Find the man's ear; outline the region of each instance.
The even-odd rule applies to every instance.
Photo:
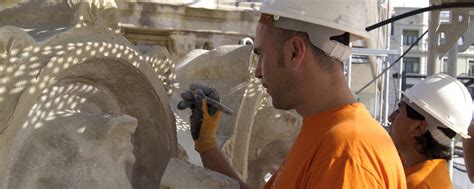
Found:
[[[308,47],[305,42],[304,38],[303,38],[299,36],[294,36],[290,38],[290,60],[293,66],[294,65],[300,65],[304,58],[307,50],[308,50]]]
[[[417,121],[412,124],[415,124],[411,127],[410,134],[411,136],[415,137],[423,135],[426,131],[427,133],[428,124],[427,122],[423,120],[424,121]]]

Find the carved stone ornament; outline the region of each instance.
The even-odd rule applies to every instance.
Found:
[[[41,42],[36,41],[20,27],[5,26],[0,28],[0,175],[6,189],[55,188],[154,188],[160,187],[160,181],[169,159],[177,156],[177,145],[175,121],[169,105],[169,89],[162,83],[172,75],[167,66],[159,66],[167,63],[158,56],[147,56],[140,54],[134,46],[118,33],[119,29],[116,15],[117,11],[114,1],[72,1],[67,2],[76,12],[76,25]]]

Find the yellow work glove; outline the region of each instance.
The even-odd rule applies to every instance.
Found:
[[[195,150],[201,153],[208,151],[217,145],[216,132],[218,123],[220,119],[221,112],[217,111],[217,109],[209,105],[208,107],[207,98],[211,98],[214,100],[219,102],[219,97],[217,92],[215,89],[201,85],[195,84],[191,84],[190,89],[192,89],[181,94],[181,97],[184,99],[177,105],[178,109],[182,110],[188,108],[192,109],[192,115],[190,116],[191,132],[193,138],[195,142]]]
[[[208,151],[217,145],[216,132],[218,124],[220,119],[221,113],[220,111],[215,112],[215,114],[211,116],[208,112],[207,109],[207,103],[205,97],[202,101],[202,105],[203,115],[202,123],[199,130],[197,128],[195,132],[199,132],[198,138],[194,140],[195,142],[195,150],[201,153]]]

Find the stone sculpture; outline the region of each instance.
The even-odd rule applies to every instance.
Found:
[[[162,183],[161,183],[163,187],[168,187],[171,189],[180,189],[184,188],[203,189],[237,189],[241,187],[237,181],[219,173],[207,170],[207,169],[197,166],[176,158],[171,158],[166,169],[162,179]]]
[[[5,188],[153,188],[160,186],[161,177],[170,157],[177,157],[177,147],[175,123],[169,104],[168,90],[163,83],[171,74],[158,65],[165,62],[156,57],[141,55],[133,45],[117,32],[118,23],[113,22],[116,9],[113,1],[68,1],[72,9],[76,10],[75,25],[39,42],[28,35],[22,28],[8,26],[0,28],[0,139],[0,176],[5,183]]]
[[[101,1],[97,0],[83,1],[70,0],[59,3],[52,1],[47,5],[61,7],[60,15],[66,15],[61,24],[41,28],[42,24],[35,24],[33,32],[24,31],[32,21],[25,21],[15,27],[0,25],[0,61],[0,182],[4,182],[6,188],[156,188],[160,186],[163,174],[170,158],[178,156],[177,136],[188,153],[193,151],[187,123],[189,112],[172,111],[176,104],[178,95],[193,82],[211,85],[219,90],[222,102],[237,112],[232,116],[223,116],[218,133],[220,144],[239,174],[254,187],[263,185],[263,175],[277,168],[297,133],[300,120],[294,113],[276,110],[269,106],[268,98],[259,82],[253,75],[255,63],[249,64],[252,58],[250,46],[224,46],[210,51],[196,50],[190,53],[176,65],[166,49],[158,47],[149,50],[147,55],[141,54],[136,47],[120,35],[115,2],[110,0]],[[210,172],[208,179],[219,178],[207,186],[218,186],[222,180],[234,187],[236,183]],[[186,165],[175,169],[176,173],[185,170],[195,170],[198,174],[206,171]],[[203,178],[196,174],[188,174],[187,179],[194,179],[191,184]],[[48,8],[43,7],[40,12],[45,15],[53,15]],[[12,9],[22,10],[22,6],[32,6],[27,2]],[[199,161],[194,153],[189,159],[194,163]],[[176,124],[179,130],[177,135]]]
[[[131,137],[137,125],[137,119],[126,115],[114,115],[102,112],[99,106],[92,102],[99,99],[105,106],[118,107],[110,98],[96,87],[82,83],[69,83],[62,85],[57,85],[45,91],[30,112],[28,118],[22,126],[21,132],[16,136],[10,151],[8,176],[6,180],[6,188],[131,188],[130,180],[135,159]],[[77,103],[77,108],[71,108],[73,103]],[[47,116],[43,119],[39,118],[43,114]],[[58,104],[66,102],[63,106]]]

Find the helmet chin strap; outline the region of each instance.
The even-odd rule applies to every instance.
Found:
[[[343,62],[347,60],[352,52],[352,48],[335,41],[325,41],[327,42],[323,42],[322,49],[328,56],[338,59],[341,62]],[[314,43],[312,39],[311,40],[314,46],[315,41]]]
[[[442,124],[425,111],[408,98],[404,98],[402,101],[410,105],[410,107],[425,117],[425,121],[427,122],[427,128],[428,132],[432,135],[433,139],[437,141],[439,143],[446,146],[450,146],[451,142],[455,139],[447,136],[437,127],[440,126],[444,127],[443,124]],[[410,95],[405,94],[409,96]],[[410,97],[413,98],[415,97]]]
[[[428,130],[434,139],[439,143],[445,146],[450,146],[451,142],[455,139],[453,137],[452,139],[445,135],[441,130],[437,128],[437,122],[430,119],[427,119],[428,126]]]
[[[273,20],[272,25],[276,27],[296,31],[303,32],[307,33],[309,37],[312,44],[326,53],[330,57],[334,58],[341,62],[346,61],[352,52],[352,48],[348,46],[338,42],[334,40],[330,40],[331,37],[345,33],[341,31],[323,26],[283,17],[278,17]]]

